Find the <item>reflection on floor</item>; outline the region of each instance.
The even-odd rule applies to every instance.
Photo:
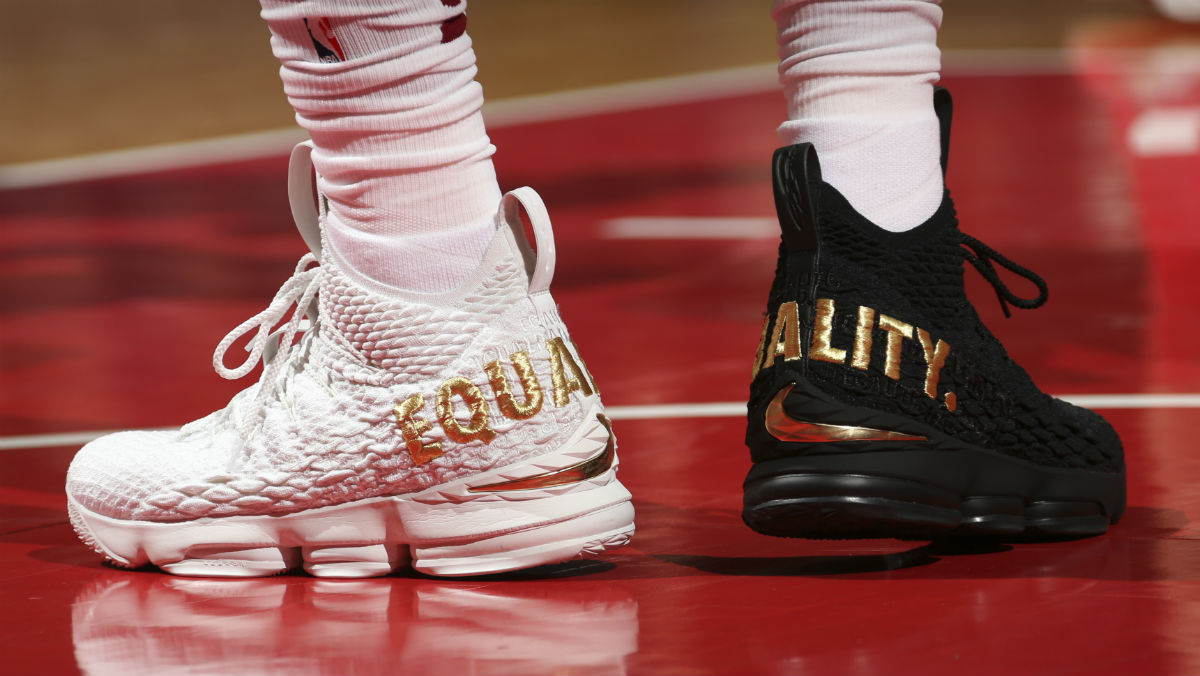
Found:
[[[1200,69],[1192,51],[1107,53],[1094,46],[1113,36],[1099,32],[1078,46],[1073,65],[1021,70],[982,67],[945,78],[958,100],[950,179],[965,229],[1048,278],[1049,306],[1006,320],[975,281],[981,311],[1015,356],[1051,392],[1076,395],[1125,395],[1105,411],[1125,439],[1130,461],[1130,512],[1108,536],[1075,542],[994,544],[973,549],[937,543],[788,541],[757,536],[739,523],[740,479],[748,466],[740,418],[713,414],[617,420],[624,480],[636,495],[639,532],[632,545],[605,559],[492,578],[437,581],[409,573],[365,582],[332,582],[297,576],[218,582],[107,568],[74,539],[64,515],[60,481],[73,449],[35,435],[180,423],[221,405],[237,387],[208,373],[208,352],[225,330],[261,307],[303,249],[289,226],[280,157],[4,192],[0,284],[0,423],[9,446],[0,478],[0,639],[5,673],[1132,673],[1200,671],[1200,529],[1200,455],[1194,453],[1195,395],[1160,408],[1147,394],[1193,395],[1200,390],[1200,359],[1195,350],[1200,264]],[[503,182],[535,185],[547,199],[559,235],[560,260],[555,296],[611,406],[738,402],[744,394],[777,243],[759,227],[772,216],[767,165],[779,103],[774,91],[733,96],[494,128]],[[680,239],[646,225],[703,219],[708,237]],[[613,237],[633,217],[646,230]]]

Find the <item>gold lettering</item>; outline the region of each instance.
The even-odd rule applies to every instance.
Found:
[[[957,406],[957,398],[954,392],[948,392],[945,396],[945,404],[948,410],[952,412],[956,410]]]
[[[833,299],[822,298],[817,300],[817,304],[810,355],[811,359],[824,361],[843,365],[846,355],[846,350],[832,347],[831,342],[835,308]]]
[[[935,347],[931,339],[929,332],[923,329],[917,329],[917,335],[927,363],[927,370],[925,378],[925,392],[931,398],[936,400],[940,374],[950,350],[950,346],[942,340],[938,340]]]
[[[858,306],[858,321],[856,327],[851,365],[855,368],[862,370],[868,370],[870,361],[871,351],[873,344],[873,329],[875,318],[875,310],[865,306]]]
[[[762,362],[766,347],[767,333],[770,323],[770,315],[764,316],[762,328],[760,335],[760,341],[757,349],[752,371],[751,379],[754,379],[763,367]]]
[[[571,392],[578,390],[585,396],[590,396],[594,393],[585,370],[581,369],[560,337],[556,337],[546,341],[547,348],[550,354],[551,372],[555,406],[564,408],[569,402],[569,396]],[[566,374],[569,369],[570,375]]]
[[[913,326],[886,315],[880,314],[878,320],[878,326],[888,332],[885,365],[885,374],[894,380],[898,380],[900,376],[900,370],[902,339],[907,338],[912,339]]]
[[[485,366],[485,371],[489,379],[489,383],[496,396],[498,407],[502,414],[514,420],[526,419],[534,416],[542,409],[543,395],[541,387],[527,353],[522,351],[511,354],[510,359],[521,383],[525,396],[523,403],[518,402],[512,392],[503,367],[498,359]]]
[[[438,392],[436,402],[436,413],[445,433],[450,439],[462,443],[478,440],[488,443],[496,436],[489,424],[486,400],[478,387],[470,381],[461,377],[454,377],[443,383]],[[461,424],[455,414],[453,399],[455,395],[459,396],[467,406],[470,418],[466,425]]]
[[[783,354],[785,361],[797,360],[802,356],[799,339],[799,323],[797,302],[792,301],[781,304],[776,316],[775,325],[767,344],[767,354],[763,357],[762,368],[767,368],[772,366],[777,356]]]
[[[396,404],[394,412],[402,436],[405,440],[407,448],[413,461],[417,465],[422,465],[442,455],[442,449],[440,443],[435,442],[427,443],[422,440],[422,435],[431,429],[431,424],[426,420],[416,417],[415,413],[424,406],[424,400],[422,395],[416,394],[403,401]]]

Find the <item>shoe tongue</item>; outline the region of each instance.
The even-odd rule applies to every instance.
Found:
[[[322,198],[317,191],[314,179],[314,169],[311,158],[313,146],[311,141],[305,141],[295,146],[290,156],[289,165],[288,191],[291,208],[296,225],[302,237],[317,259],[321,260],[321,240],[318,207],[318,200]]]

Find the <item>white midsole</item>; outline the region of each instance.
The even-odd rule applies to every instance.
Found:
[[[108,554],[122,563],[132,563],[146,558],[158,562],[187,558],[187,554],[217,547],[231,548],[363,546],[373,544],[405,544],[424,547],[463,544],[567,521],[631,500],[630,495],[609,470],[606,484],[584,491],[517,502],[494,502],[421,504],[404,497],[382,497],[277,516],[249,516],[201,519],[175,523],[118,520],[92,512],[68,496],[70,505],[85,522],[88,530]]]
[[[140,566],[148,561],[161,565],[193,558],[232,557],[264,548],[302,548],[307,552],[324,548],[369,547],[375,545],[410,545],[415,551],[427,547],[451,556],[489,556],[519,547],[535,547],[567,539],[585,540],[595,534],[584,530],[600,528],[632,532],[632,508],[611,510],[630,501],[630,493],[616,480],[616,464],[598,476],[570,484],[543,489],[476,493],[468,489],[538,474],[572,465],[603,448],[609,434],[585,425],[562,449],[507,467],[476,474],[406,495],[369,498],[287,514],[210,517],[178,522],[155,522],[118,519],[98,514],[68,496],[69,507],[82,534],[117,563]],[[578,519],[582,529],[577,533],[563,524]],[[586,518],[607,509],[609,516],[603,519]]]

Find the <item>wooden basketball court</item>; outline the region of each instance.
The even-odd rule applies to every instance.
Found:
[[[745,395],[777,245],[768,164],[783,105],[773,83],[771,25],[764,8],[726,10],[731,3],[702,2],[688,19],[670,21],[661,7],[637,29],[635,3],[614,3],[611,16],[592,4],[579,42],[635,51],[660,35],[646,26],[676,26],[690,38],[751,31],[686,69],[677,55],[658,71],[596,61],[577,84],[549,58],[522,63],[526,51],[568,49],[562,37],[502,48],[485,26],[567,29],[560,3],[524,3],[508,13],[482,0],[472,5],[471,30],[479,44],[485,90],[497,66],[510,65],[487,112],[502,187],[534,186],[549,205],[560,250],[555,295],[611,411],[620,445],[622,479],[635,495],[639,529],[631,545],[605,558],[492,577],[444,581],[408,572],[366,581],[323,581],[298,574],[251,580],[190,579],[107,567],[74,537],[65,513],[63,474],[77,446],[106,430],[176,426],[219,407],[244,384],[222,381],[210,371],[211,349],[228,329],[262,308],[305,248],[290,222],[285,180],[287,150],[300,133],[287,129],[223,140],[212,138],[286,127],[290,114],[275,81],[246,81],[272,103],[241,116],[231,94],[194,118],[147,111],[131,93],[124,113],[103,112],[115,102],[83,99],[71,110],[9,122],[0,179],[0,554],[0,673],[494,674],[533,673],[1191,673],[1200,670],[1200,454],[1195,453],[1200,381],[1200,38],[1197,31],[1158,21],[1123,3],[1098,3],[1076,20],[1057,2],[1041,22],[947,6],[947,41],[997,49],[947,49],[944,83],[957,97],[949,180],[964,229],[1047,278],[1051,301],[1041,309],[1004,319],[988,286],[968,270],[970,290],[985,320],[1045,390],[1103,411],[1124,438],[1129,465],[1129,511],[1107,536],[1077,541],[962,546],[892,541],[816,542],[762,537],[740,523]],[[261,38],[255,65],[274,78],[264,27],[242,6],[232,34]],[[88,131],[69,143],[45,131],[73,121]],[[185,9],[172,4],[162,26],[186,34]],[[182,140],[194,143],[89,157],[83,154]],[[125,72],[131,92],[160,66]],[[27,23],[35,10],[5,1],[5,11]],[[46,84],[39,102],[58,100]]]

